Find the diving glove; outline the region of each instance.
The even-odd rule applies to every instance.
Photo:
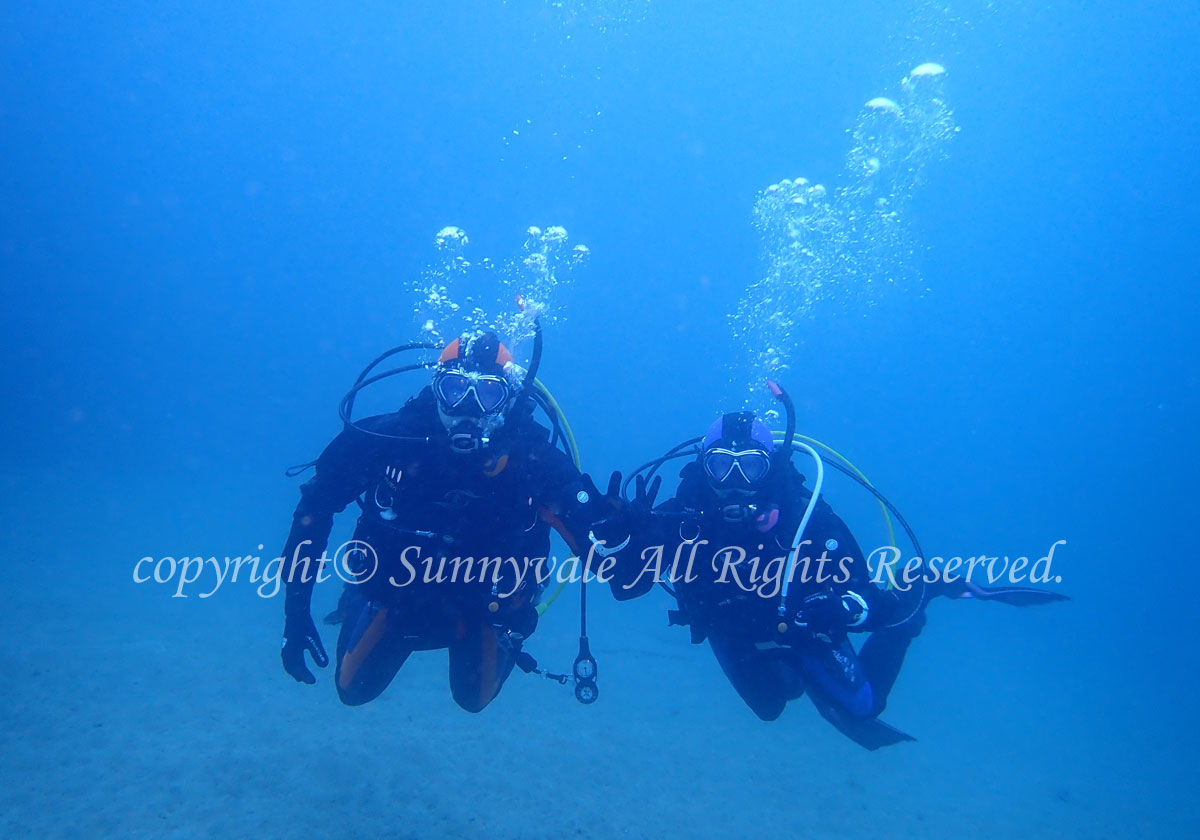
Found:
[[[590,474],[585,473],[581,476],[581,480],[585,496],[581,498],[593,523],[608,519],[624,510],[626,505],[621,495],[620,489],[622,477],[620,471],[614,471],[610,476],[607,492],[602,493],[596,485]]]
[[[307,666],[304,654],[308,652],[317,666],[323,668],[328,665],[329,659],[321,641],[318,631],[308,611],[300,611],[286,616],[281,656],[284,668],[297,681],[312,685],[317,681]]]
[[[607,493],[601,494],[590,475],[584,474],[582,478],[584,488],[589,497],[589,504],[593,522],[592,536],[595,540],[605,544],[611,552],[626,544],[639,523],[652,512],[655,498],[661,485],[661,477],[656,477],[648,484],[642,474],[636,475],[634,499],[627,502],[621,494],[622,477],[620,471],[614,471],[610,477]]]

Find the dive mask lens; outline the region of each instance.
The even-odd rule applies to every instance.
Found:
[[[453,408],[459,405],[466,396],[471,384],[465,375],[454,373],[441,373],[435,383],[436,394],[441,402],[448,408]]]
[[[738,465],[747,482],[753,485],[760,483],[765,477],[770,467],[770,460],[768,455],[760,450],[738,453]]]
[[[703,462],[704,469],[710,479],[715,482],[722,483],[729,477],[735,462],[735,456],[727,450],[719,449],[712,449],[705,454]]]
[[[509,387],[503,379],[491,376],[480,376],[474,384],[476,396],[482,409],[486,413],[492,413],[501,409],[509,397]]]

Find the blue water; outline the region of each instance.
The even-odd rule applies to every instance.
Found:
[[[1197,177],[1200,11],[1187,3],[746,2],[480,0],[431,4],[11,3],[0,14],[0,239],[4,528],[0,597],[0,836],[726,837],[1195,836],[1197,653],[1191,574],[1197,456]],[[931,554],[1041,554],[1057,539],[1067,605],[1030,611],[937,602],[885,715],[920,740],[871,755],[844,740],[802,702],[772,725],[757,721],[731,691],[707,652],[664,624],[665,597],[621,605],[595,592],[591,636],[601,669],[601,702],[583,709],[565,689],[518,674],[480,717],[450,703],[442,659],[413,660],[383,697],[362,710],[339,707],[326,671],[315,688],[297,685],[278,667],[281,603],[240,584],[201,600],[130,579],[139,557],[277,553],[297,494],[282,468],[312,458],[339,429],[335,405],[361,367],[383,349],[420,335],[411,284],[438,261],[433,236],[447,224],[469,231],[472,260],[519,257],[528,226],[562,225],[592,256],[557,289],[541,375],[570,417],[588,471],[630,470],[746,399],[744,353],[728,318],[767,262],[752,213],[759,192],[787,177],[837,184],[861,108],[927,60],[941,63],[958,133],[908,196],[903,281],[865,297],[842,293],[798,316],[783,380],[797,400],[801,428],[851,456],[905,513]],[[548,665],[569,664],[578,609],[564,597],[534,639]],[[829,498],[873,541],[880,524],[851,486],[833,485]]]

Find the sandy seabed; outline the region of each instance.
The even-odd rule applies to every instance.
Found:
[[[1196,836],[1186,779],[1155,761],[1167,731],[1126,726],[1120,698],[1080,711],[1082,698],[1097,698],[1084,671],[1064,679],[1075,641],[1049,648],[1037,640],[1061,635],[1070,610],[1009,613],[979,604],[936,604],[927,630],[915,646],[884,718],[920,740],[869,754],[829,727],[803,698],[774,723],[759,722],[727,685],[708,648],[688,645],[686,630],[665,627],[666,597],[656,595],[626,605],[594,592],[590,635],[600,668],[601,700],[589,708],[576,703],[569,688],[516,672],[492,706],[476,716],[460,710],[449,697],[445,652],[415,653],[383,697],[358,709],[339,704],[327,668],[314,688],[297,684],[281,670],[278,653],[282,603],[261,600],[248,589],[209,599],[172,600],[165,589],[133,585],[129,571],[141,551],[120,519],[56,529],[48,540],[10,532],[0,614],[3,635],[0,749],[0,837],[393,837],[398,838],[1063,837]],[[569,669],[577,638],[577,606],[567,594],[547,615],[529,648],[551,669]],[[337,598],[329,587],[317,596],[317,616]],[[326,648],[333,649],[336,628],[325,628]]]

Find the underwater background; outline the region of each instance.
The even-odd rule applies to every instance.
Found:
[[[3,421],[0,491],[11,522],[0,538],[0,835],[8,837],[999,837],[1196,837],[1198,666],[1195,598],[1198,265],[1196,148],[1200,145],[1200,8],[1184,2],[656,2],[230,3],[127,2],[110,6],[48,0],[0,9],[0,255]],[[283,469],[312,459],[340,429],[336,405],[364,364],[392,345],[454,330],[482,294],[492,319],[530,288],[546,307],[544,380],[571,421],[587,472],[627,471],[704,429],[721,412],[762,401],[761,380],[776,375],[797,401],[800,429],[846,453],[905,514],[931,555],[1042,555],[1060,539],[1054,565],[1072,602],[1036,610],[937,601],[884,715],[919,741],[867,754],[798,701],[775,723],[759,722],[730,688],[709,651],[666,623],[664,593],[623,604],[590,589],[589,630],[602,698],[586,708],[555,683],[516,673],[486,712],[469,716],[450,700],[443,653],[416,654],[378,701],[342,708],[325,669],[314,688],[297,684],[279,666],[282,602],[245,583],[187,588],[132,581],[140,557],[277,555],[285,538],[298,487]],[[564,669],[576,652],[578,601],[565,595],[546,615],[529,648],[551,669]],[[867,547],[887,540],[878,514],[854,485],[832,479],[826,494]],[[424,382],[419,373],[375,393],[378,408],[398,404]],[[313,599],[318,620],[338,597],[328,584]],[[331,547],[350,535],[354,515],[338,518]]]

